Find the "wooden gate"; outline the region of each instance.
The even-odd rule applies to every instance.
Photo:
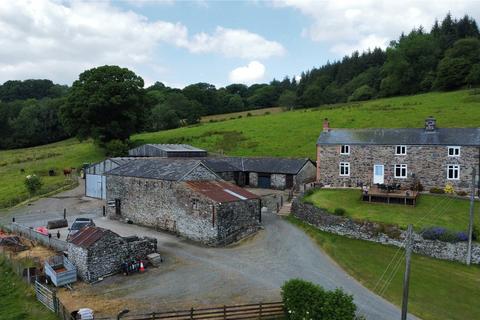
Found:
[[[35,289],[37,300],[39,301],[49,309],[54,312],[56,313],[58,308],[57,307],[57,300],[54,292],[44,285],[37,281],[35,281]]]

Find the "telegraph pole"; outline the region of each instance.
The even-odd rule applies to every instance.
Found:
[[[406,320],[408,313],[408,302],[409,288],[410,270],[411,254],[413,242],[412,235],[413,230],[412,224],[409,224],[407,232],[406,251],[406,257],[405,255],[406,262],[406,266],[404,275],[403,286],[402,312],[401,316],[401,320]]]
[[[470,216],[468,234],[468,242],[467,251],[466,264],[469,265],[471,264],[471,256],[472,240],[473,234],[474,212],[474,206],[475,188],[475,184],[476,172],[475,168],[473,168],[472,173],[471,191],[470,198]]]

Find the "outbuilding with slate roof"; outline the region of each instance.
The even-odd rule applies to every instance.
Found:
[[[202,161],[197,159],[143,159],[130,162],[106,173],[107,179],[107,213],[110,218],[128,220],[134,223],[172,232],[190,239],[210,245],[221,245],[236,241],[248,234],[254,232],[259,228],[261,219],[260,212],[260,199],[255,195],[231,183],[224,181]]]
[[[145,260],[148,254],[157,252],[157,239],[132,237],[124,238],[115,233],[110,230],[94,226],[91,226],[83,228],[71,238],[68,244],[68,258],[76,267],[79,276],[86,282],[93,282],[103,277],[120,271],[122,263],[133,258]]]
[[[471,183],[473,168],[478,176],[480,169],[480,128],[440,128],[436,126],[436,121],[432,116],[425,120],[425,128],[369,129],[344,129],[330,128],[328,120],[324,121],[323,130],[317,141],[317,182],[332,186],[346,186],[351,187],[376,184],[393,184],[408,188],[419,183],[426,189],[435,188],[444,188],[446,184],[450,184],[458,191],[468,191]]]

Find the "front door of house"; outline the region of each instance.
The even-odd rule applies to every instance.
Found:
[[[374,165],[373,171],[374,171],[373,179],[373,183],[376,184],[383,184],[384,182],[384,165]]]

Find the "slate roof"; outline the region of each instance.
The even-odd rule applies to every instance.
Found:
[[[183,144],[149,144],[149,145],[161,150],[167,151],[167,152],[171,151],[178,152],[187,152],[192,151],[201,152],[205,152],[205,150],[189,145]]]
[[[277,173],[286,174],[297,174],[309,160],[308,158],[300,159],[276,158],[253,158],[231,157],[220,157],[218,158],[212,157],[201,160],[210,168],[216,172],[229,172],[233,171],[250,172],[272,173],[273,174]]]
[[[208,198],[217,202],[233,202],[245,200],[255,199],[259,199],[258,196],[250,192],[231,183],[223,181],[189,181],[185,184],[195,192],[200,193]]]
[[[180,159],[159,158],[155,159],[140,159],[128,162],[125,164],[105,173],[107,175],[115,175],[163,180],[176,181],[180,180],[187,174],[199,165],[204,165],[200,160],[188,159]]]
[[[73,244],[85,248],[87,248],[91,246],[103,237],[107,232],[112,232],[109,230],[98,227],[93,226],[89,226],[83,228],[75,234],[73,236],[70,241]]]
[[[425,145],[480,146],[480,128],[438,128],[432,132],[428,132],[421,128],[401,128],[399,129],[333,129],[328,132],[322,132],[317,141],[317,145],[361,144],[380,145]]]

